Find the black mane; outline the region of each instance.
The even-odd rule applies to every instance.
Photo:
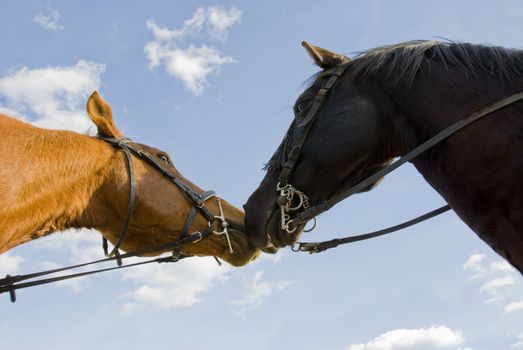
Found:
[[[430,70],[431,65],[436,64],[454,68],[473,76],[486,75],[508,81],[523,80],[523,51],[496,46],[482,45],[476,45],[467,43],[445,42],[422,40],[415,40],[392,45],[382,46],[358,53],[348,64],[350,68],[345,72],[355,79],[366,79],[379,77],[395,84],[400,84],[404,86],[410,86],[420,70]],[[265,170],[276,169],[281,169],[286,160],[294,142],[292,135],[293,122],[279,147],[264,168]],[[313,84],[320,79],[330,71],[321,71],[311,80]]]
[[[417,40],[391,45],[378,47],[358,54],[350,64],[349,74],[360,79],[370,78],[379,74],[384,78],[390,81],[407,85],[411,85],[420,69],[430,69],[431,64],[438,64],[459,69],[464,73],[476,76],[486,74],[509,80],[523,78],[523,51],[496,46],[482,45],[477,45],[466,43],[430,41],[421,41]]]

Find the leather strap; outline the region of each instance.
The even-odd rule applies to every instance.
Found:
[[[120,246],[124,242],[132,216],[135,199],[135,186],[134,164],[131,152],[135,154],[146,161],[168,178],[179,188],[183,191],[194,204],[207,221],[212,221],[214,218],[204,206],[206,200],[215,196],[214,191],[205,191],[199,194],[194,191],[177,176],[163,165],[162,162],[148,152],[138,148],[135,145],[130,139],[126,138],[117,139],[113,138],[99,137],[103,140],[123,150],[127,160],[130,186],[130,192],[129,203],[126,217],[122,231],[120,234],[117,242],[110,253],[108,253],[108,244],[107,239],[103,237],[102,242],[102,246],[104,253],[107,257],[116,257],[117,264],[120,266],[122,265],[121,255],[119,251]],[[180,253],[172,252],[179,257]],[[195,209],[194,205],[191,212]]]
[[[281,185],[286,185],[290,177],[301,154],[302,149],[311,128],[315,120],[317,115],[326,99],[330,90],[336,82],[344,73],[349,66],[346,64],[336,68],[331,74],[328,80],[324,83],[315,97],[312,105],[309,111],[305,117],[296,127],[300,129],[294,145],[286,162],[283,167],[278,180]]]
[[[523,100],[523,92],[519,92],[501,100],[487,107],[473,113],[448,127],[406,154],[397,161],[393,163],[364,180],[355,185],[331,199],[323,202],[304,211],[297,215],[293,220],[298,225],[303,224],[320,214],[328,210],[338,203],[352,195],[366,188],[407,162],[412,160],[421,154],[465,127],[481,118],[510,105]]]
[[[441,214],[451,210],[450,206],[446,205],[437,209],[395,226],[388,227],[388,228],[364,234],[333,239],[328,241],[316,242],[298,242],[296,247],[291,248],[295,251],[300,251],[312,253],[319,253],[329,249],[334,248],[342,244],[346,244],[378,237],[384,235],[404,229],[422,222]]]
[[[127,160],[129,179],[129,203],[125,221],[124,225],[118,240],[109,254],[105,255],[109,257],[115,256],[117,261],[118,266],[122,266],[122,261],[120,257],[119,249],[126,237],[132,216],[134,207],[135,199],[135,182],[134,165],[131,153],[126,143],[131,141],[128,139],[122,139],[118,144],[121,149],[123,150]],[[104,253],[106,253],[107,247],[107,241],[104,237],[104,241],[103,245],[104,249]]]
[[[92,265],[118,260],[116,256],[89,262],[29,274],[12,276],[7,275],[6,277],[0,280],[0,294],[10,292],[12,302],[16,301],[16,290],[59,281],[76,278],[92,274],[103,272],[155,262],[159,263],[170,262],[174,262],[171,257],[159,258],[147,261],[110,268],[94,270],[85,272],[66,275],[44,279],[40,279],[33,282],[19,283],[23,281],[37,278],[43,276]],[[120,254],[119,258],[123,260],[129,258],[152,253],[176,249],[176,247],[194,243],[212,234],[212,228],[209,227],[202,231],[196,232],[173,242],[157,245],[140,249],[130,252]]]

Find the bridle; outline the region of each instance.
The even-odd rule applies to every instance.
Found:
[[[291,218],[291,213],[300,211],[302,209],[306,211],[311,209],[308,196],[303,192],[289,184],[289,180],[300,157],[303,146],[305,142],[318,113],[327,97],[329,92],[337,81],[344,73],[348,69],[348,64],[343,64],[332,71],[329,78],[320,88],[313,100],[311,107],[303,120],[295,125],[299,132],[295,142],[287,160],[284,164],[277,183],[276,190],[280,193],[277,202],[280,209],[281,218],[280,223],[281,229],[291,234],[302,224],[304,224],[311,219],[315,220],[316,215],[312,216],[306,220],[297,220],[297,218]],[[315,221],[313,227],[306,231],[311,231],[316,225]],[[297,197],[297,203],[294,202]]]
[[[176,262],[191,255],[182,254],[182,247],[197,242],[212,234],[225,236],[229,248],[229,252],[233,254],[233,250],[229,235],[229,228],[234,228],[234,222],[229,223],[225,217],[220,199],[216,196],[214,191],[205,191],[201,193],[196,192],[169,169],[162,164],[162,160],[143,149],[127,138],[114,138],[98,136],[98,138],[122,150],[125,155],[129,179],[129,202],[125,222],[119,237],[112,250],[108,253],[108,244],[107,239],[103,237],[103,250],[107,258],[89,262],[29,274],[12,276],[8,275],[0,280],[0,293],[9,293],[12,302],[16,301],[16,290],[65,280],[113,270],[153,263],[159,263]],[[192,207],[186,218],[179,238],[171,242],[152,246],[125,253],[120,253],[119,248],[125,240],[131,220],[134,208],[136,188],[133,159],[132,154],[147,162],[187,195]],[[22,282],[52,274],[97,264],[104,263],[116,260],[118,266],[35,280],[27,282]],[[122,265],[122,260],[147,254],[162,252],[172,250],[172,256],[158,258],[129,264]],[[201,214],[207,221],[207,225],[205,229],[189,233],[190,228],[197,213]],[[219,211],[219,215],[212,215],[204,205],[212,198],[216,199]],[[218,221],[221,231],[216,231],[213,227],[214,221]],[[167,159],[168,164],[172,166],[171,160]]]
[[[296,125],[298,135],[287,160],[284,164],[277,183],[276,190],[279,194],[277,202],[281,215],[280,228],[291,235],[300,225],[304,225],[310,220],[315,220],[310,232],[316,225],[316,216],[328,210],[338,203],[352,195],[361,191],[375,183],[383,177],[407,162],[411,161],[422,153],[449,137],[466,126],[487,115],[523,99],[523,91],[509,96],[489,106],[479,110],[451,125],[379,171],[333,197],[311,207],[307,194],[290,185],[289,181],[300,157],[305,142],[312,126],[331,89],[351,64],[343,63],[329,73],[329,78],[320,88],[305,118]],[[429,219],[450,210],[449,205],[445,205],[432,211],[400,224],[384,229],[364,234],[329,240],[321,242],[299,242],[292,247],[293,251],[302,251],[312,253],[318,253],[342,244],[350,243],[376,237],[403,229]],[[291,218],[292,213],[297,214]]]
[[[104,137],[98,137],[102,140],[109,143],[123,151],[126,157],[129,179],[129,202],[126,217],[123,228],[111,252],[108,252],[108,246],[107,239],[103,236],[103,246],[104,252],[107,257],[116,257],[117,263],[121,265],[119,249],[121,245],[125,240],[133,212],[135,197],[135,186],[134,165],[132,155],[133,154],[142,159],[151,165],[187,195],[187,197],[192,204],[192,208],[186,218],[181,233],[180,238],[186,238],[189,234],[189,230],[197,213],[199,213],[207,220],[208,226],[206,229],[192,233],[200,236],[198,241],[211,234],[220,235],[225,235],[230,253],[234,253],[231,243],[228,229],[230,225],[224,215],[220,199],[217,198],[214,191],[205,191],[201,193],[197,193],[170,170],[164,166],[159,158],[144,150],[139,147],[129,139],[124,137],[119,139]],[[219,210],[219,215],[212,215],[205,206],[206,202],[212,198],[216,198]],[[178,260],[183,256],[181,252],[181,246],[173,252],[173,260]],[[219,220],[222,231],[216,231],[212,229],[212,223],[217,220]],[[167,159],[168,165],[173,166],[169,158]]]

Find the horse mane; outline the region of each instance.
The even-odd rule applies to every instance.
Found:
[[[479,45],[449,41],[415,40],[392,45],[382,46],[358,53],[350,63],[349,74],[355,78],[362,79],[374,77],[379,74],[382,79],[410,86],[420,70],[429,70],[433,64],[438,64],[448,68],[454,68],[468,75],[477,76],[485,74],[502,79],[510,80],[523,78],[523,51],[496,46],[486,45]]]
[[[420,71],[430,71],[432,65],[438,64],[446,68],[454,68],[467,75],[475,76],[486,75],[505,81],[523,80],[523,51],[496,46],[486,45],[479,45],[450,41],[414,40],[396,44],[381,46],[357,53],[347,65],[349,65],[346,74],[357,80],[372,79],[378,77],[396,85],[411,86]],[[293,122],[280,145],[268,163],[264,165],[264,170],[277,170],[282,168],[287,159],[294,142],[292,135]],[[307,80],[307,88],[323,77],[328,76],[331,70],[325,70],[317,73]]]

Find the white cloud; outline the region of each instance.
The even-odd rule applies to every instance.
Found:
[[[33,17],[33,21],[37,23],[45,29],[54,30],[60,30],[65,27],[59,23],[61,18],[61,14],[56,10],[48,8],[46,12],[41,12]]]
[[[230,9],[228,11],[220,7],[209,7],[208,10],[209,33],[214,37],[219,40],[223,41],[227,39],[228,35],[228,29],[241,20],[241,11],[237,8],[233,7]]]
[[[515,268],[506,261],[504,260],[502,261],[497,261],[490,264],[490,270],[494,272],[501,272],[503,273],[516,272]]]
[[[485,304],[498,304],[505,303],[503,314],[518,311],[523,305],[520,306],[520,302],[510,302],[505,301],[522,298],[521,289],[513,286],[519,286],[522,280],[517,270],[504,260],[498,260],[491,263],[487,264],[485,255],[481,254],[472,254],[463,266],[466,270],[470,270],[475,274],[468,280],[476,280],[481,283],[480,292],[488,294],[489,298],[484,301]]]
[[[438,349],[453,350],[465,350],[462,346],[465,341],[461,331],[455,331],[445,326],[433,326],[427,329],[398,329],[387,332],[363,344],[353,344],[349,346],[348,350],[434,350]]]
[[[505,314],[518,311],[522,311],[523,309],[523,300],[518,301],[512,302],[511,302],[505,306],[504,310],[504,314]]]
[[[25,114],[32,113],[37,118],[31,122],[38,126],[55,129],[69,129],[85,133],[92,125],[85,113],[85,104],[88,97],[93,90],[99,89],[101,82],[100,78],[105,70],[105,65],[82,60],[75,65],[64,67],[60,66],[32,69],[25,67],[16,70],[0,78],[0,97],[5,101],[0,107],[11,114]]]
[[[523,334],[519,335],[517,337],[517,342],[510,345],[510,348],[516,348],[518,349],[523,348]]]
[[[235,309],[234,313],[240,316],[244,316],[248,312],[260,308],[266,298],[272,294],[274,290],[281,290],[291,283],[290,281],[272,283],[266,282],[262,282],[261,279],[263,275],[263,271],[257,271],[251,280],[246,285],[246,293],[242,298],[231,302]]]
[[[20,120],[24,120],[27,121],[28,119],[26,116],[22,115],[20,111],[15,109],[5,107],[5,106],[0,105],[0,114],[9,115],[7,116],[15,117]]]
[[[175,264],[160,264],[140,266],[127,271],[123,275],[123,280],[129,280],[141,286],[137,289],[122,296],[127,300],[120,309],[122,315],[129,316],[140,310],[149,309],[164,309],[193,306],[201,301],[200,296],[208,291],[217,284],[227,280],[229,271],[233,268],[225,265],[218,266],[213,258],[193,258],[182,260]]]
[[[517,284],[518,280],[512,275],[506,275],[506,276],[495,278],[486,282],[481,286],[480,291],[482,292],[486,292],[494,296],[500,295],[500,289],[504,287]]]
[[[230,63],[235,62],[233,58],[228,56],[223,56],[215,48],[204,45],[197,47],[191,45],[185,49],[176,48],[169,45],[158,45],[158,42],[152,42],[147,44],[145,50],[150,60],[150,66],[151,68],[163,61],[166,70],[169,74],[178,78],[183,81],[185,87],[195,95],[201,95],[209,85],[207,78],[210,74],[219,74],[221,64]]]
[[[60,252],[64,253],[64,256],[73,262],[83,262],[101,259],[104,257],[102,252],[101,243],[101,236],[99,232],[95,230],[85,229],[78,230],[74,229],[64,231],[40,238],[34,244],[34,249],[41,250],[53,253],[53,256]]]
[[[470,278],[470,279],[474,279],[479,277],[485,273],[485,269],[482,265],[482,264],[486,257],[484,254],[474,254],[469,257],[465,263],[464,262],[463,268],[467,270],[471,270],[475,272],[476,274],[471,277]]]
[[[192,258],[183,260],[175,264],[149,264],[120,271],[107,277],[131,283],[130,288],[136,288],[122,296],[124,302],[119,306],[121,315],[128,316],[142,310],[156,310],[183,307],[191,307],[201,302],[201,297],[216,285],[227,281],[233,268],[226,264],[219,266],[213,258]],[[69,230],[47,236],[30,243],[35,251],[41,252],[46,256],[52,256],[52,260],[32,261],[31,269],[42,270],[52,269],[71,264],[75,264],[103,259],[100,234],[94,230],[81,229],[83,230]],[[23,258],[6,253],[0,256],[0,278],[8,273],[17,274]],[[52,285],[59,287],[65,287],[77,292],[83,292],[85,288],[90,282],[90,278],[69,279]],[[94,268],[111,267],[115,266],[115,262],[110,262],[103,265],[95,265],[73,270],[79,272]],[[134,258],[125,260],[125,264],[143,261],[150,258]],[[74,271],[65,271],[51,276],[60,276]]]
[[[43,250],[48,255],[53,257],[53,261],[48,260],[35,262],[33,266],[37,266],[42,270],[56,269],[68,265],[77,264],[102,259],[104,258],[101,246],[101,240],[100,235],[97,231],[85,229],[79,230],[71,229],[62,232],[43,237],[34,242],[33,246],[35,250]],[[88,281],[88,278],[77,278],[63,281],[53,284],[57,286],[69,288],[76,292],[81,292]],[[85,271],[94,268],[102,267],[94,265],[78,269],[60,272],[52,275],[53,277]]]
[[[209,85],[208,79],[209,75],[219,75],[223,64],[237,62],[230,56],[224,55],[215,47],[204,44],[197,45],[191,44],[182,48],[181,44],[188,38],[196,37],[201,39],[205,36],[203,32],[206,27],[206,32],[211,38],[225,41],[228,35],[229,28],[241,20],[241,11],[234,7],[228,10],[218,7],[200,7],[195,12],[179,29],[171,29],[159,26],[153,19],[149,19],[146,23],[147,28],[152,32],[154,39],[145,45],[144,51],[149,61],[149,69],[153,69],[162,64],[168,74],[182,81],[185,88],[195,95],[201,95]]]
[[[159,26],[151,19],[147,20],[146,25],[149,30],[151,30],[155,39],[159,41],[163,41],[180,40],[188,36],[192,36],[196,35],[200,33],[203,27],[204,23],[206,19],[207,13],[206,9],[201,7],[202,8],[198,8],[191,18],[187,20],[185,20],[183,26],[179,29],[172,29],[164,28]]]
[[[14,275],[18,274],[19,270],[19,268],[23,260],[20,256],[16,255],[12,255],[12,254],[8,252],[1,255],[0,256],[0,278],[6,277],[4,276],[8,274],[13,275]]]

